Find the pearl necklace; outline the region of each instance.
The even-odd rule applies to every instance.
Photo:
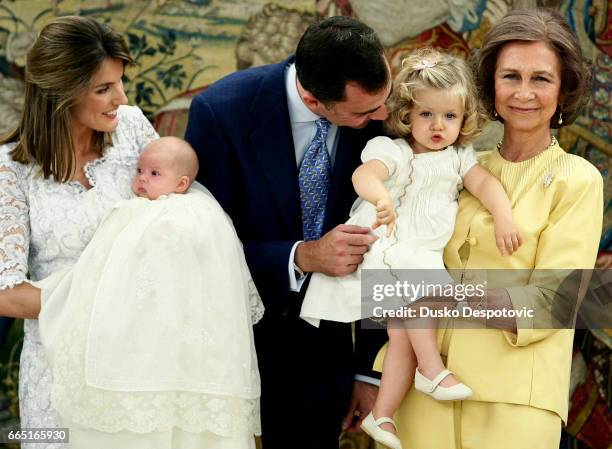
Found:
[[[551,136],[551,142],[542,152],[546,151],[559,144],[555,136]],[[503,140],[500,140],[497,144],[496,146],[499,153],[503,158]],[[541,152],[534,155],[535,156],[541,153]]]
[[[552,183],[554,179],[553,172],[549,166],[543,174],[542,180],[542,184],[544,188],[548,188]],[[543,151],[537,154],[540,154],[550,149],[558,144],[557,140],[554,135],[552,137],[551,142]],[[497,143],[497,149],[501,157],[503,157],[502,151],[503,149],[503,140]]]

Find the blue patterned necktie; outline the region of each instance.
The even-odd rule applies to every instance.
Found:
[[[315,121],[316,127],[316,133],[306,150],[299,172],[299,182],[302,211],[303,234],[304,240],[315,240],[321,237],[322,232],[331,174],[331,162],[326,143],[328,132],[331,124],[326,118],[321,118]]]

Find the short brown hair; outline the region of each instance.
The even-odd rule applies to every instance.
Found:
[[[426,88],[443,89],[452,89],[461,99],[464,110],[463,123],[457,140],[459,144],[466,145],[481,132],[485,119],[478,97],[471,69],[464,60],[449,54],[442,53],[432,48],[426,47],[412,53],[402,61],[402,68],[395,79],[392,93],[387,102],[389,115],[384,124],[385,131],[391,136],[406,138],[411,132],[411,124],[408,116],[415,105],[415,94],[418,90]]]
[[[44,27],[27,55],[24,108],[18,127],[4,138],[0,139],[0,143],[18,142],[10,154],[14,160],[26,164],[34,161],[40,166],[43,176],[47,179],[51,174],[56,181],[66,182],[71,177],[75,164],[74,143],[72,139],[71,109],[77,97],[88,88],[94,76],[106,59],[118,59],[125,65],[133,62],[123,37],[107,25],[87,17],[67,16],[54,19]],[[101,155],[111,136],[94,130],[94,150]]]
[[[345,16],[332,16],[316,22],[310,25],[299,40],[295,53],[295,67],[300,85],[326,106],[346,100],[346,84],[352,81],[366,92],[371,94],[383,91],[389,83],[390,75],[385,58],[383,46],[373,29],[358,20]]]
[[[511,11],[492,27],[483,39],[483,44],[477,55],[477,81],[484,106],[491,119],[503,121],[500,117],[494,116],[495,108],[494,76],[498,55],[503,46],[511,42],[546,42],[556,54],[560,64],[561,78],[560,96],[557,110],[551,120],[551,127],[556,128],[573,123],[583,106],[588,102],[592,81],[592,74],[590,66],[583,56],[578,40],[563,17],[557,11],[545,9],[521,9]],[[563,116],[563,125],[558,124],[559,113]]]

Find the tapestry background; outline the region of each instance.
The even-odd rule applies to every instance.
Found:
[[[588,158],[598,167],[604,177],[606,206],[601,262],[612,258],[612,221],[612,183],[610,170],[612,122],[612,0],[427,0],[286,0],[269,3],[264,0],[0,0],[0,133],[16,126],[22,108],[25,55],[41,27],[54,17],[73,14],[90,16],[109,23],[125,35],[137,64],[126,72],[125,86],[131,104],[137,104],[153,122],[162,135],[183,135],[190,99],[213,81],[235,70],[281,60],[292,53],[299,37],[307,26],[318,17],[342,14],[358,17],[376,30],[383,41],[394,70],[398,69],[402,57],[418,46],[431,45],[468,59],[480,45],[484,34],[511,8],[541,6],[557,8],[566,17],[593,66],[595,81],[591,104],[577,122],[558,136],[563,148]],[[564,437],[563,447],[612,448],[612,421],[610,417],[610,363],[611,333],[604,331],[580,333],[577,337],[572,378],[572,410],[568,430],[574,437]],[[19,353],[22,335],[21,321],[17,320],[0,331],[1,344],[0,357],[0,427],[15,425],[18,414],[17,385]],[[481,148],[491,148],[501,137],[500,125],[491,124],[476,145]],[[364,438],[345,438],[340,443],[344,449],[365,447],[370,443]]]

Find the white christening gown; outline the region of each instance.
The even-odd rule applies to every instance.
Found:
[[[161,449],[222,448],[248,449],[252,447],[254,434],[260,434],[259,411],[260,383],[252,327],[263,315],[263,305],[251,279],[240,242],[229,219],[211,194],[192,188],[187,194],[163,196],[154,201],[138,198],[120,202],[109,210],[92,239],[73,268],[56,273],[34,284],[42,289],[42,308],[39,318],[41,339],[52,367],[53,377],[52,401],[72,433],[71,447],[75,449],[153,447]]]

